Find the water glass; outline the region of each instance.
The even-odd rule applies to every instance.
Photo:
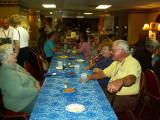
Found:
[[[80,65],[75,65],[75,73],[79,73],[79,71]]]
[[[62,64],[63,62],[62,61],[58,61],[58,67],[62,67],[63,65]]]
[[[86,83],[87,73],[81,73],[81,81],[82,83]]]

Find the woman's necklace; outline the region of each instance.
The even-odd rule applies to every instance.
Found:
[[[7,36],[4,29],[3,28],[3,32],[6,38],[8,38],[10,29],[9,28]]]
[[[118,69],[115,71],[114,76],[115,77],[120,69],[123,65],[125,62],[126,61],[122,61],[122,62]],[[117,62],[116,69],[118,65],[118,64]]]

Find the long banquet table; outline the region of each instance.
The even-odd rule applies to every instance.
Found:
[[[53,73],[57,73],[57,75],[55,76],[46,77],[40,92],[33,110],[30,117],[30,120],[118,120],[104,93],[103,91],[96,80],[92,80],[88,82],[83,84],[78,82],[81,73],[84,72],[88,74],[89,75],[93,74],[91,70],[84,71],[84,67],[88,64],[84,61],[82,62],[76,62],[77,59],[84,59],[81,55],[75,56],[76,61],[68,58],[61,58],[57,56],[70,56],[66,53],[62,52],[57,52],[53,58],[51,62],[50,67],[48,71],[48,74]],[[57,61],[62,61],[66,63],[70,63],[71,65],[78,64],[80,65],[80,72],[75,74],[74,77],[66,77],[65,74],[67,72],[74,72],[74,68],[66,67],[66,69],[58,70],[56,69],[57,63]],[[70,83],[70,87],[76,88],[76,92],[72,95],[70,96],[66,96],[60,91],[63,87],[64,89],[64,85],[65,81]],[[70,105],[71,104],[80,104],[84,106],[85,110],[79,113],[70,112],[66,110],[66,106]]]

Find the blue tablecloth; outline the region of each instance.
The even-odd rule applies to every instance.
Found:
[[[85,72],[89,75],[93,74],[92,71],[85,71],[84,68],[87,64],[87,62],[77,62],[74,60],[66,59],[68,58],[64,59],[57,57],[52,58],[52,62],[48,71],[48,73],[52,73],[53,72],[58,74],[56,76],[46,77],[43,85],[40,92],[35,105],[33,111],[31,115],[30,120],[117,120],[117,116],[115,114],[106,97],[103,91],[96,80],[92,80],[88,82],[83,84],[78,82],[81,72]],[[68,66],[69,61],[71,65],[78,64],[80,64],[80,72],[75,74],[75,76],[70,78],[66,77],[65,74],[67,72],[74,72],[74,68],[69,68],[67,65],[67,68],[63,70],[56,70],[57,62],[57,60],[61,60],[66,63],[67,63]],[[70,87],[76,88],[77,91],[73,95],[69,96],[65,96],[64,94],[59,91],[63,88],[64,88],[64,84],[65,82],[69,82],[70,83]],[[85,107],[84,111],[80,113],[76,113],[70,112],[66,110],[66,106],[70,105],[71,104],[81,104]],[[78,58],[85,59],[81,57],[83,56],[76,56],[76,59],[80,59]],[[63,53],[63,55],[67,55],[65,54]]]

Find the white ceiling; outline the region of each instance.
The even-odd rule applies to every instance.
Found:
[[[121,11],[135,9],[147,9],[160,8],[160,0],[19,0],[20,5],[25,8],[27,9],[31,9],[30,8],[37,10],[35,11],[40,11],[41,14],[45,14],[45,15],[49,14],[50,11],[54,12],[61,13],[63,17],[74,17],[78,15],[82,15],[84,11],[85,12],[92,12],[95,14],[91,15],[90,16],[91,17],[98,17],[99,14],[103,14],[106,11],[111,14],[117,13]],[[98,10],[94,8],[97,6],[101,4],[108,4],[113,6],[111,7],[106,10]],[[46,9],[42,7],[43,2],[44,3],[54,3],[56,4],[56,8],[54,9]],[[88,16],[89,18],[89,14]]]

